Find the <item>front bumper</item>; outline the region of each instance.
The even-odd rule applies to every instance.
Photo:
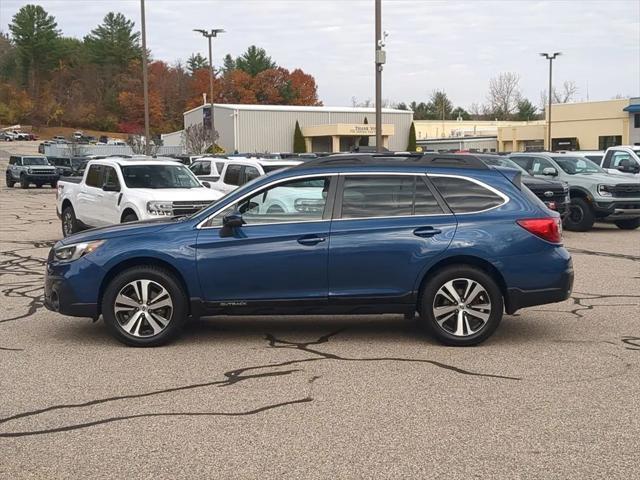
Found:
[[[104,273],[101,268],[84,258],[81,258],[69,263],[61,263],[49,261],[46,266],[44,292],[44,305],[49,310],[70,316],[96,318],[100,315],[99,302],[99,292]]]
[[[522,308],[552,303],[561,302],[569,298],[572,291],[574,279],[574,273],[571,262],[566,270],[561,274],[559,279],[554,286],[544,289],[526,290],[518,288],[508,288],[505,300],[505,309],[508,314],[512,314]]]
[[[28,181],[32,183],[48,183],[57,182],[59,179],[59,174],[43,175],[26,174],[25,176]]]
[[[608,220],[640,218],[640,200],[621,200],[623,201],[602,202],[595,201],[593,204],[596,215],[599,219],[604,218]]]

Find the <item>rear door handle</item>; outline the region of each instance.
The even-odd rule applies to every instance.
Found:
[[[422,238],[429,238],[441,233],[443,232],[439,229],[434,228],[430,226],[426,226],[428,227],[421,227],[417,228],[413,231],[414,235],[415,235]]]
[[[297,240],[299,244],[307,246],[312,246],[325,241],[325,237],[320,237],[314,234],[310,234],[312,235],[306,235],[301,237]]]

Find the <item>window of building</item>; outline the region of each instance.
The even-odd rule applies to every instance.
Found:
[[[466,179],[454,177],[429,176],[431,180],[454,213],[464,213],[477,212],[485,210],[501,205],[505,202],[502,197],[482,186],[476,183]]]
[[[397,175],[391,176],[371,175],[373,176],[354,176],[345,178],[342,202],[342,218],[362,218],[441,214],[443,211],[423,178],[411,175],[401,176]]]
[[[619,135],[615,136],[599,136],[599,150],[605,150],[610,147],[617,146],[622,144],[622,136]]]
[[[636,113],[635,115],[634,113],[634,128],[640,128],[640,113]]]

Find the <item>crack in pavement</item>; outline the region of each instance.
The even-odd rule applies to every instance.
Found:
[[[265,336],[269,348],[282,349],[282,348],[299,350],[316,356],[311,358],[307,358],[243,367],[227,371],[223,375],[227,379],[186,385],[142,393],[107,397],[74,404],[61,404],[16,414],[0,419],[0,425],[20,419],[32,417],[54,411],[87,407],[121,400],[143,398],[162,394],[215,386],[222,387],[230,386],[245,380],[289,375],[302,370],[298,369],[280,370],[260,373],[247,373],[258,370],[271,369],[319,361],[332,360],[354,362],[376,362],[385,361],[425,363],[460,374],[467,375],[517,381],[521,378],[473,372],[432,360],[395,357],[352,358],[343,357],[308,347],[325,343],[333,337],[345,331],[349,327],[345,327],[336,331],[323,335],[316,340],[309,342],[295,342],[279,339],[268,332]],[[60,427],[35,431],[11,432],[0,432],[0,438],[6,438],[46,434],[74,430],[117,421],[154,416],[176,416],[205,415],[201,412],[177,412],[175,413],[162,413],[131,415],[110,418]],[[313,400],[311,393],[305,399],[280,403],[250,411],[251,414],[290,404],[309,402]],[[312,384],[321,377],[315,375],[307,383]],[[217,415],[232,416],[232,414],[224,414],[211,412],[206,415]]]
[[[573,248],[566,248],[571,253],[575,253],[580,254],[597,256],[615,258],[625,259],[633,261],[640,261],[640,256],[607,252],[594,251],[590,250]]]
[[[640,337],[626,336],[622,338],[622,342],[629,346],[625,347],[626,349],[636,351],[640,351]]]

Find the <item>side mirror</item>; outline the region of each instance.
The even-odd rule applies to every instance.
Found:
[[[206,181],[204,181],[200,183],[202,184],[202,185],[207,188],[211,188],[211,183]]]
[[[114,184],[107,184],[105,183],[102,188],[103,191],[108,192],[118,192],[120,191],[120,187],[118,185]]]
[[[231,213],[223,217],[223,226],[231,228],[237,227],[241,227],[245,223],[243,219],[241,214],[237,213]]]
[[[547,167],[542,170],[542,174],[546,176],[557,176],[557,174],[558,174],[556,169],[552,167]]]

